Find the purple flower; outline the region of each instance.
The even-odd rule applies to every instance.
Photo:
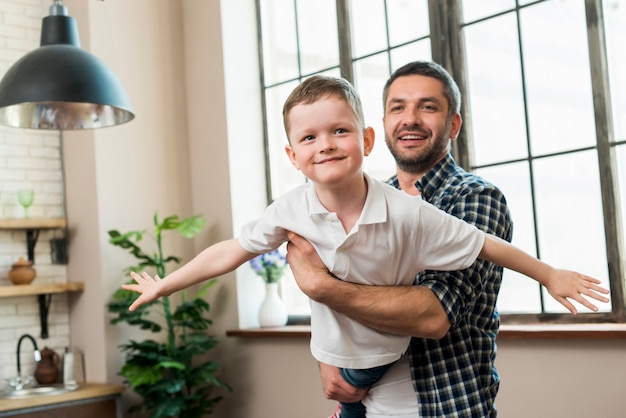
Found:
[[[262,254],[250,260],[250,264],[253,270],[267,283],[275,283],[279,281],[282,276],[284,270],[288,264],[285,255],[277,249],[268,253]]]

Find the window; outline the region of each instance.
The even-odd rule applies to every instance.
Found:
[[[514,221],[514,244],[556,265],[582,271],[599,278],[611,289],[612,304],[603,305],[600,313],[572,316],[533,281],[506,270],[499,300],[499,312],[527,319],[537,318],[537,313],[554,320],[579,321],[622,320],[624,271],[622,266],[624,233],[626,166],[626,84],[618,74],[626,73],[626,59],[618,50],[626,38],[626,0],[565,1],[561,0],[482,0],[441,2],[424,0],[257,0],[261,43],[262,81],[267,130],[268,201],[306,180],[291,166],[282,149],[287,140],[282,127],[282,104],[293,87],[308,76],[319,73],[342,76],[353,82],[361,94],[367,123],[376,129],[377,143],[364,168],[374,177],[384,180],[393,174],[395,165],[386,148],[382,126],[382,87],[392,70],[414,59],[433,59],[448,68],[463,92],[464,129],[455,144],[455,157],[461,165],[499,186],[508,198]],[[286,279],[283,291],[294,315],[306,315],[306,299],[299,296],[297,287]]]

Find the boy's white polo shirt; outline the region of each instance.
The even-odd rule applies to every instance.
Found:
[[[483,246],[485,234],[472,225],[441,211],[418,197],[414,197],[365,175],[368,185],[368,194],[361,216],[350,232],[346,233],[335,213],[328,212],[319,201],[312,183],[302,185],[276,199],[266,210],[262,218],[244,225],[238,240],[246,250],[255,253],[264,253],[279,247],[286,239],[286,231],[290,230],[304,237],[312,244],[327,267],[339,279],[362,284],[381,285],[412,285],[417,272],[428,269],[453,271],[469,267],[475,260]],[[334,366],[361,369],[387,364],[400,358],[408,346],[410,337],[383,334],[334,311],[322,304],[311,300],[311,352],[317,360]]]

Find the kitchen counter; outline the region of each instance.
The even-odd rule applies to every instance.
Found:
[[[81,384],[79,388],[73,391],[57,395],[38,396],[22,399],[4,399],[0,400],[0,417],[11,416],[20,416],[21,413],[28,412],[41,411],[63,407],[73,407],[78,404],[83,404],[100,399],[114,400],[117,405],[118,411],[121,407],[121,395],[124,390],[124,385],[86,383],[88,384]],[[27,416],[37,416],[35,414]]]

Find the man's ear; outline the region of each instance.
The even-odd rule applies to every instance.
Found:
[[[292,148],[290,144],[286,144],[288,145],[285,145],[285,151],[290,161],[294,167],[298,170],[300,170],[299,166],[296,159],[296,155]]]
[[[368,156],[371,152],[373,149],[375,141],[375,132],[373,128],[368,126],[364,130],[363,134],[364,152],[364,156]]]
[[[460,114],[459,113],[455,113],[451,118],[450,139],[456,139],[460,131],[462,124],[462,118]]]

